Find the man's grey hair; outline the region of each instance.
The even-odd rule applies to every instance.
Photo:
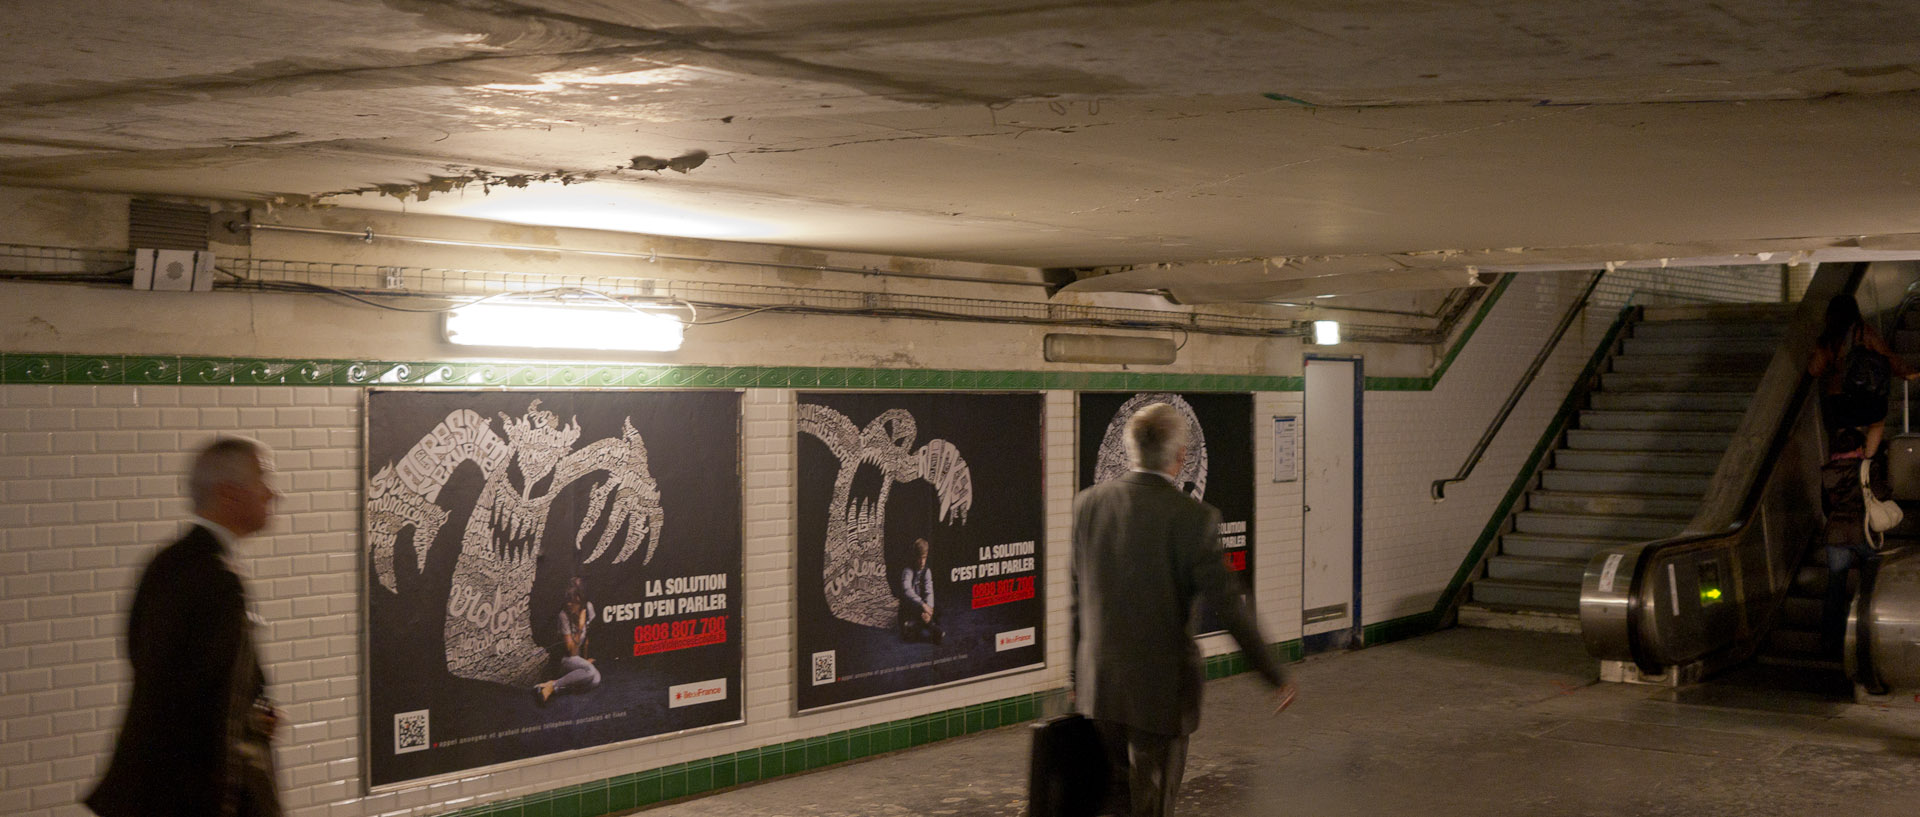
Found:
[[[1164,473],[1179,464],[1175,461],[1187,443],[1187,421],[1171,404],[1155,403],[1138,410],[1128,420],[1122,437],[1130,465],[1135,468]]]
[[[210,506],[220,485],[246,485],[259,474],[269,456],[268,450],[262,443],[242,437],[222,436],[207,445],[196,455],[188,477],[189,497],[196,511]]]

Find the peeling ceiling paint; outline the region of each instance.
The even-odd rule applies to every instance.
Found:
[[[311,204],[336,203],[564,226],[581,208],[555,205],[563,194],[600,209],[693,213],[730,223],[725,235],[801,246],[1042,267],[1131,267],[1226,294],[1254,279],[1216,280],[1196,264],[1217,260],[1321,258],[1319,278],[1433,271],[1409,260],[1462,247],[1502,247],[1493,262],[1524,265],[1793,249],[1801,238],[1830,249],[1856,237],[1920,234],[1920,5],[1903,0],[1645,2],[1622,8],[1573,0],[1479,0],[1290,4],[1242,0],[955,0],[933,6],[889,0],[730,0],[697,4],[584,0],[217,0],[177,4],[98,0],[82,15],[56,3],[12,9],[0,75],[0,184]],[[703,221],[630,218],[635,230],[700,235]]]

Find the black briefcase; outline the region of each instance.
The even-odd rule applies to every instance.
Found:
[[[1031,728],[1033,734],[1029,786],[1029,817],[1090,817],[1098,813],[1106,796],[1110,772],[1101,737],[1092,720],[1077,712],[1036,722]]]

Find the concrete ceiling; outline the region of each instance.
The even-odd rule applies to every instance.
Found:
[[[1122,289],[1200,278],[1226,287],[1218,300],[1259,299],[1262,282],[1314,274],[1373,275],[1414,267],[1408,286],[1457,286],[1439,267],[1559,264],[1858,246],[1920,252],[1920,7],[1910,0],[1658,0],[1624,5],[1571,0],[1050,2],[1046,0],[726,0],[670,2],[631,0],[71,0],[9,4],[0,50],[0,184],[353,206],[1041,267],[1144,267]]]

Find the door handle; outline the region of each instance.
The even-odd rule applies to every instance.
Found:
[[[1310,505],[1303,505],[1303,512],[1311,512],[1311,508]]]

